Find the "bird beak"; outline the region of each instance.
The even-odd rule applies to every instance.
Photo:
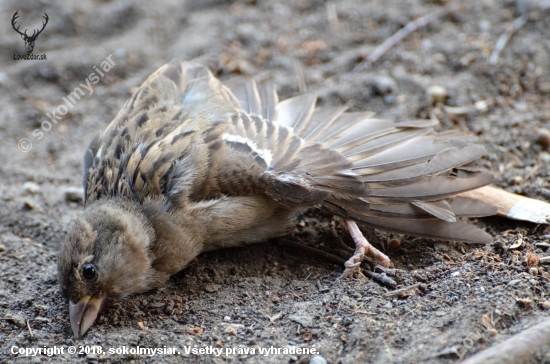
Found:
[[[83,336],[96,319],[104,301],[104,297],[98,296],[85,296],[76,303],[72,301],[69,302],[69,312],[71,325],[75,338],[79,338]]]

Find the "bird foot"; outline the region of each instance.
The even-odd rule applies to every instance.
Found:
[[[371,245],[363,235],[355,222],[351,220],[344,220],[345,225],[349,232],[356,246],[356,249],[353,256],[345,262],[345,269],[341,277],[342,278],[351,276],[365,258],[366,254],[372,257],[384,268],[388,268],[390,264],[390,260],[387,256]]]

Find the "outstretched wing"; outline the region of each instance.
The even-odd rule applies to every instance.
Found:
[[[254,82],[250,81],[232,90],[245,111],[273,119],[279,126],[289,127],[293,135],[299,137],[300,143],[289,149],[287,142],[288,154],[261,176],[273,178],[271,186],[274,199],[281,195],[288,199],[296,193],[300,195],[305,192],[287,184],[305,175],[313,180],[316,190],[326,193],[321,204],[325,208],[338,215],[358,221],[374,227],[396,232],[439,239],[487,243],[492,241],[491,235],[461,221],[457,221],[457,217],[475,217],[496,214],[496,207],[482,202],[465,198],[453,198],[456,194],[492,183],[493,177],[491,173],[479,170],[470,164],[484,155],[485,150],[482,146],[475,144],[472,136],[454,131],[437,133],[433,129],[436,123],[430,120],[413,120],[396,122],[374,118],[372,112],[346,113],[344,108],[338,107],[315,108],[316,98],[312,95],[302,95],[279,103],[272,86],[268,84],[258,88]],[[311,191],[311,182],[305,191]]]
[[[176,204],[213,199],[228,195],[266,194],[283,205],[293,208],[318,204],[338,215],[388,230],[441,239],[486,242],[490,241],[489,234],[456,220],[459,216],[482,216],[495,213],[493,207],[476,201],[451,198],[457,193],[482,186],[492,181],[492,174],[474,169],[470,163],[484,154],[484,149],[471,141],[469,136],[454,132],[434,133],[432,120],[418,120],[399,122],[375,119],[371,113],[345,113],[343,108],[315,108],[316,96],[307,94],[279,102],[273,86],[268,84],[259,88],[252,80],[230,90],[221,84],[203,65],[173,61],[155,72],[130,99],[104,132],[91,143],[84,160],[84,185],[88,202],[107,196],[127,196],[141,200],[148,196],[165,195]]]

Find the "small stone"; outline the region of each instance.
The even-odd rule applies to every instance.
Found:
[[[148,305],[149,307],[154,308],[161,308],[167,305],[165,304],[167,303],[161,302],[150,302]]]
[[[474,106],[477,111],[482,112],[486,112],[489,110],[489,106],[488,102],[484,100],[480,100],[480,101],[475,102]]]
[[[82,189],[83,188],[71,187],[67,187],[64,192],[65,198],[67,201],[71,202],[82,203],[84,200],[84,193]]]
[[[439,103],[444,103],[448,98],[449,97],[446,89],[443,87],[439,85],[433,85],[427,88],[427,95],[431,105],[435,105]]]
[[[401,240],[399,239],[393,238],[395,239],[391,239],[388,244],[390,248],[395,249],[399,248],[401,245]]]
[[[230,321],[231,319],[231,317],[229,316],[224,316],[223,320],[226,321]]]
[[[538,272],[539,274],[538,268],[534,267],[531,267],[529,270],[529,274],[533,276],[538,276]]]
[[[470,66],[476,59],[476,57],[474,53],[467,53],[459,59],[459,64],[464,67]]]
[[[0,244],[0,253],[5,252],[6,251],[6,247],[4,245]]]
[[[368,84],[373,94],[376,95],[382,96],[393,93],[396,93],[397,89],[397,85],[396,81],[392,78],[388,76],[379,75],[374,77],[370,80]]]
[[[515,185],[520,185],[522,184],[524,180],[522,176],[515,176],[511,179],[511,183]]]
[[[498,331],[496,329],[492,328],[488,330],[488,334],[493,337],[497,335],[498,333]]]
[[[550,310],[550,301],[546,300],[540,303],[540,304],[542,308],[546,310]]]
[[[225,332],[231,335],[235,336],[237,333],[237,329],[233,326],[228,326],[225,330]]]
[[[537,135],[537,142],[542,145],[545,149],[549,149],[550,145],[550,130],[543,128],[542,128],[538,130]]]
[[[308,315],[290,315],[288,318],[292,321],[296,322],[305,327],[311,327],[313,323],[313,317]]]
[[[312,358],[311,358],[308,364],[327,364],[327,360],[322,356],[320,355],[316,355]]]
[[[221,288],[221,285],[217,284],[207,284],[204,289],[206,292],[213,293],[217,291]]]
[[[513,286],[522,281],[518,279],[515,279],[510,281],[506,284],[509,286]]]
[[[25,210],[34,210],[36,206],[34,202],[31,200],[28,199],[24,200],[22,208]]]
[[[23,186],[23,190],[27,193],[32,194],[36,194],[40,192],[40,186],[33,182],[28,181],[30,182],[25,182]]]
[[[22,328],[26,327],[26,322],[24,318],[18,315],[7,313],[6,315],[5,313],[4,319],[13,323],[19,327]]]
[[[199,327],[192,327],[194,328],[189,328],[187,331],[188,333],[193,335],[198,336],[202,335],[203,331],[203,329]]]

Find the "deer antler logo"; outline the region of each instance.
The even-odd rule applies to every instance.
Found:
[[[49,18],[46,12],[45,14],[43,25],[42,29],[38,30],[34,30],[32,35],[30,37],[27,33],[27,28],[24,33],[19,31],[19,26],[16,27],[16,21],[19,16],[17,10],[12,18],[11,22],[12,26],[16,32],[20,34],[25,43],[26,50],[28,54],[31,54],[33,50],[35,42],[37,38],[45,28],[48,22]]]

